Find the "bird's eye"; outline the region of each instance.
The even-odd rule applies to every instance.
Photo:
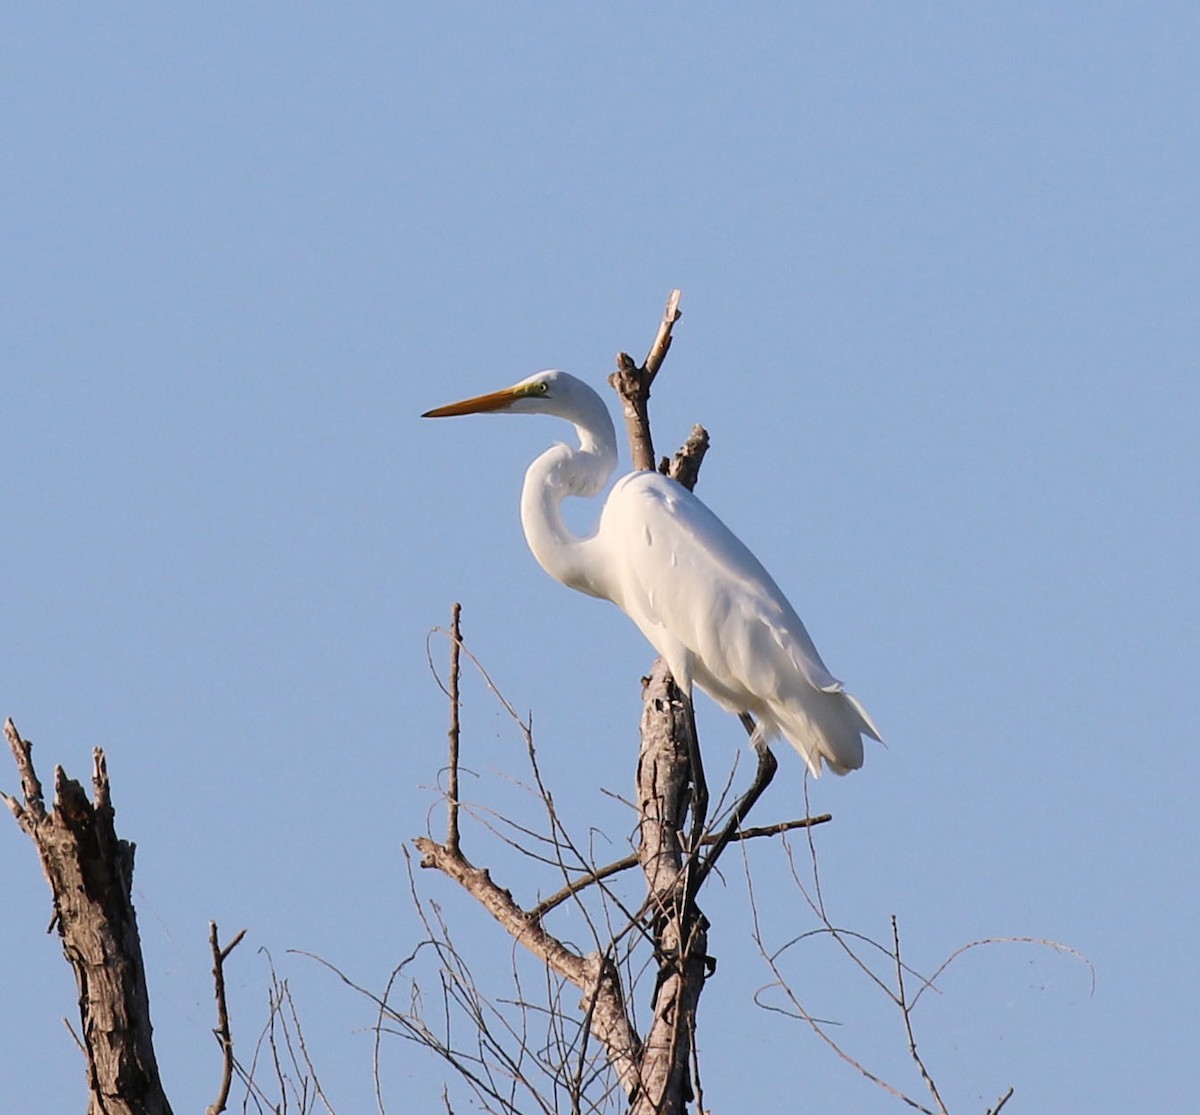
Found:
[[[537,394],[545,395],[548,391],[548,384],[544,382],[539,382],[536,386]]]

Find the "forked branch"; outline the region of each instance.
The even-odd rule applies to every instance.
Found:
[[[539,917],[521,908],[508,890],[495,882],[487,869],[474,866],[462,852],[457,822],[457,796],[450,798],[451,822],[447,842],[440,844],[428,837],[415,838],[414,843],[421,855],[421,867],[439,870],[466,890],[516,942],[540,959],[546,966],[584,993],[583,1006],[592,1034],[601,1042],[627,1096],[638,1090],[642,1046],[625,1008],[619,976],[610,959],[597,951],[587,955],[574,951],[544,928]],[[450,692],[453,709],[449,785],[457,788],[460,616],[457,603],[453,611]]]
[[[530,915],[539,918],[589,887],[636,866],[642,861],[639,854],[630,854],[601,867],[584,873],[530,910]],[[781,835],[799,828],[804,828],[830,822],[833,815],[826,814],[767,825],[734,830],[728,835],[727,843],[731,843]],[[705,834],[702,843],[703,847],[710,848],[721,839],[721,834]]]
[[[226,946],[222,947],[219,943],[217,922],[211,920],[209,938],[213,964],[212,970],[217,1011],[217,1026],[213,1032],[222,1050],[223,1070],[217,1098],[206,1110],[206,1115],[218,1115],[225,1110],[232,1082],[235,1065],[233,1046],[225,989],[224,962],[235,947],[242,941],[246,934],[246,929],[240,930]]]
[[[609,381],[620,397],[632,454],[632,462],[635,469],[654,470],[655,458],[648,416],[648,406],[651,385],[671,345],[673,327],[682,315],[679,306],[681,292],[677,289],[671,292],[657,334],[645,360],[639,367],[626,352],[617,353],[617,370],[609,377]]]

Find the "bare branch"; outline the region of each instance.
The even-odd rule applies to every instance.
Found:
[[[297,1059],[289,1037],[288,1043],[294,1067],[299,1071],[303,1062],[303,1070],[312,1083],[313,1095],[321,1101],[329,1115],[336,1115],[323,1089],[314,1064],[308,1052],[302,1026],[293,996],[285,981],[283,987],[283,997],[286,1002],[295,1036],[295,1041],[300,1053],[299,1059]]]
[[[685,442],[668,463],[666,457],[660,464],[659,471],[675,480],[690,491],[694,489],[698,479],[699,470],[710,444],[709,435],[703,426],[695,425]]]
[[[658,372],[671,344],[673,327],[682,315],[679,306],[681,298],[681,289],[674,289],[669,296],[655,340],[649,351],[643,366],[652,382]]]
[[[631,450],[631,460],[635,469],[653,470],[655,466],[655,457],[648,413],[650,379],[645,369],[637,367],[627,354],[622,352],[617,355],[617,370],[609,376],[609,382],[620,398]]]
[[[896,997],[902,1016],[910,1054],[941,1115],[949,1115],[935,1082],[928,1071],[918,1051],[911,1021],[911,1008],[907,1001],[904,985],[904,968],[901,957],[897,918],[892,914],[891,923],[895,965]]]
[[[890,1084],[848,1053],[827,1031],[825,1025],[803,1006],[788,983],[777,962],[778,953],[769,952],[764,941],[752,877],[747,873],[746,879],[748,890],[753,928],[752,935],[761,956],[774,977],[771,987],[780,990],[790,1006],[790,1010],[766,1006],[755,995],[756,1000],[767,1009],[790,1015],[804,1021],[818,1038],[841,1060],[885,1092],[925,1115],[938,1115]]]
[[[299,1115],[310,1115],[319,1099],[328,1115],[334,1115],[334,1110],[323,1090],[307,1051],[297,1009],[287,981],[279,978],[269,951],[261,947],[259,952],[266,957],[270,978],[268,993],[268,1015],[255,1043],[250,1065],[244,1066],[235,1060],[235,1069],[247,1090],[242,1110],[248,1110],[251,1101],[259,1112],[283,1113],[290,1110],[293,1099]],[[270,1095],[256,1079],[264,1049],[268,1050],[274,1082]]]
[[[82,1041],[68,1018],[64,1017],[61,1020],[63,1024],[80,1053],[82,1054],[86,1063],[87,1051]]]
[[[439,844],[426,836],[413,840],[421,855],[421,867],[437,869],[460,885],[480,903],[517,943],[541,959],[549,968],[581,990],[591,1032],[602,1043],[627,1095],[638,1089],[641,1044],[625,1009],[619,977],[610,959],[598,951],[584,956],[567,947],[514,901],[511,892],[495,883],[486,868],[476,868],[463,854],[460,841]],[[457,765],[458,715],[457,660],[462,641],[456,624],[460,613],[456,608],[452,642],[451,702],[453,706],[452,763]],[[515,719],[517,715],[508,702],[499,697]]]
[[[32,742],[21,738],[11,718],[5,721],[4,729],[22,784],[23,805],[7,794],[0,793],[18,821],[26,831],[31,831],[23,818],[27,812],[35,825],[45,818],[43,788],[34,768],[31,755]]]
[[[631,448],[634,469],[651,470],[655,469],[655,458],[648,414],[648,406],[651,385],[659,370],[670,346],[674,324],[682,316],[679,307],[681,292],[677,289],[670,294],[657,334],[644,363],[639,367],[628,354],[622,352],[617,355],[617,369],[608,379],[620,398]]]
[[[985,1115],[998,1115],[1001,1110],[1012,1096],[1014,1092],[1013,1087],[1009,1087],[1001,1097],[994,1107],[988,1109]]]
[[[206,1115],[218,1115],[225,1110],[232,1082],[235,1062],[226,998],[224,972],[224,961],[245,936],[247,930],[241,929],[223,949],[219,944],[217,922],[210,921],[210,945],[213,961],[214,992],[217,1006],[217,1028],[213,1031],[222,1050],[223,1060],[223,1073],[216,1100],[206,1110]]]
[[[585,956],[577,954],[548,932],[513,900],[511,893],[494,882],[487,870],[474,867],[465,856],[422,836],[413,842],[422,855],[421,866],[435,868],[455,881],[484,907],[512,938],[577,987],[584,993],[584,1007],[590,1014],[592,1032],[605,1047],[627,1094],[637,1086],[640,1045],[623,1005],[619,982],[610,962],[596,953]]]
[[[715,866],[719,858],[737,833],[742,822],[757,802],[774,777],[778,764],[768,745],[756,738],[752,719],[746,714],[747,729],[755,743],[758,760],[754,780],[746,792],[736,803],[727,824],[712,842],[712,849],[702,861],[695,873],[694,886],[697,890]]]
[[[460,745],[459,696],[461,631],[460,626],[461,604],[457,602],[452,606],[449,687],[450,714],[448,774],[447,784],[448,818],[446,846],[456,852],[460,843],[459,820],[459,755]]]
[[[585,874],[571,882],[530,910],[530,916],[539,919],[572,896],[597,883],[638,865],[641,861],[640,854],[631,854]],[[729,843],[779,835],[800,828],[806,828],[832,821],[832,815],[827,813],[816,816],[737,830],[730,834]],[[711,847],[721,838],[716,834],[706,834],[701,842],[703,847]]]
[[[522,724],[529,762],[534,776],[538,796],[544,806],[550,826],[551,834],[549,842],[555,857],[555,863],[564,879],[569,880],[570,870],[563,856],[564,849],[570,852],[579,864],[591,865],[594,861],[579,848],[559,818],[551,793],[542,778],[531,729],[527,724]],[[615,933],[610,923],[607,941],[602,938],[587,907],[582,903],[578,903],[578,910],[585,919],[592,934],[595,950],[607,954],[622,934]],[[630,928],[637,925],[643,910],[630,911],[612,891],[604,888],[606,915],[610,904],[624,915]],[[540,920],[544,915],[543,903],[538,908],[530,911],[530,916]],[[600,884],[605,876],[599,876],[592,881]]]
[[[932,987],[945,970],[965,953],[980,947],[1001,944],[1031,944],[1040,946],[1071,957],[1085,965],[1088,969],[1090,980],[1090,994],[1095,995],[1096,979],[1095,968],[1089,958],[1077,949],[1052,939],[1023,936],[1008,936],[978,939],[961,946],[952,952],[937,968],[914,997],[912,1003],[913,1009],[926,989]]]

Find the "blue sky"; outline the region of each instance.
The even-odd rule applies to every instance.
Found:
[[[524,548],[516,508],[524,464],[563,431],[549,420],[420,422],[425,408],[559,365],[601,386],[619,348],[643,355],[671,287],[682,287],[684,316],[652,405],[661,449],[702,421],[713,436],[699,490],[790,593],[831,667],[868,706],[889,739],[853,777],[811,785],[812,808],[836,815],[818,837],[826,899],[838,923],[884,939],[898,914],[909,962],[928,971],[959,944],[991,934],[1055,938],[1086,953],[1096,969],[1020,945],[970,953],[917,1015],[918,1035],[954,1111],[982,1111],[1012,1084],[1011,1111],[1184,1110],[1197,1033],[1196,734],[1189,712],[1198,647],[1197,557],[1200,21],[1193,5],[759,5],[726,11],[677,6],[349,5],[12,6],[2,19],[4,442],[0,710],[34,741],[44,779],[56,763],[85,778],[94,744],[107,750],[121,833],[138,844],[136,887],[162,1071],[177,1111],[210,1103],[218,1077],[206,940],[208,919],[250,931],[231,970],[235,1038],[247,1043],[265,1016],[267,948],[292,987],[335,1109],[371,1110],[369,1009],[290,948],[314,951],[376,987],[419,938],[400,850],[433,809],[447,710],[426,662],[426,636],[461,599],[468,641],[516,708],[533,713],[541,760],[561,806],[621,846],[628,819],[602,792],[632,785],[640,677],[651,653],[619,613],[549,581]],[[706,900],[719,967],[701,1010],[706,1099],[714,1110],[898,1109],[799,1028],[752,1006],[768,976],[748,935],[745,879],[735,871]],[[59,1019],[75,1010],[71,976],[45,926],[50,906],[28,842],[12,823],[0,835],[6,1003],[0,1022],[0,1072],[12,1110],[60,1111],[83,1102],[78,1056]],[[797,952],[795,979],[858,1057],[916,1091],[898,1024],[835,955]],[[502,772],[522,773],[520,740],[477,680],[464,710],[479,800],[507,801]],[[779,942],[813,925],[777,849],[758,848],[750,868]],[[433,1109],[445,1070],[398,1041],[384,1050],[391,1111]],[[419,878],[481,964],[508,964],[509,943],[441,879]],[[743,749],[736,721],[702,701],[699,712],[710,775]],[[787,753],[759,819],[802,812],[802,763]],[[499,862],[481,834],[468,851]]]

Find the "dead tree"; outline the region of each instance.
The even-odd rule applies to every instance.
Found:
[[[58,929],[65,957],[73,968],[78,988],[83,1052],[86,1056],[90,1115],[170,1115],[171,1109],[163,1090],[152,1043],[148,993],[135,914],[131,899],[135,845],[116,836],[104,751],[95,749],[90,802],[80,783],[68,778],[60,766],[55,768],[53,806],[46,810],[42,788],[31,758],[31,743],[21,738],[11,720],[6,721],[5,732],[22,780],[22,800],[0,793],[20,825],[33,841],[53,894],[54,912],[51,925]]]
[[[76,1038],[84,1055],[90,1115],[171,1115],[172,1110],[162,1085],[153,1046],[148,987],[132,895],[135,845],[117,836],[105,754],[99,747],[94,750],[91,801],[80,784],[55,767],[55,798],[49,810],[32,760],[32,742],[21,737],[11,719],[3,727],[22,783],[20,799],[0,791],[0,796],[33,842],[52,893],[53,913],[49,928],[57,929],[65,956],[76,976],[82,1038]],[[225,1110],[235,1074],[268,1106],[277,1106],[254,1081],[254,1072],[236,1063],[225,991],[225,961],[246,935],[243,929],[222,947],[215,922],[209,923],[217,1022],[213,1032],[221,1051],[222,1071],[216,1099],[206,1109],[206,1115],[216,1115]],[[278,1024],[300,1029],[287,990],[272,976],[268,1029]],[[319,1086],[312,1064],[296,1062],[294,1053],[289,1077]],[[285,1005],[293,1010],[290,1022],[282,1016]]]

